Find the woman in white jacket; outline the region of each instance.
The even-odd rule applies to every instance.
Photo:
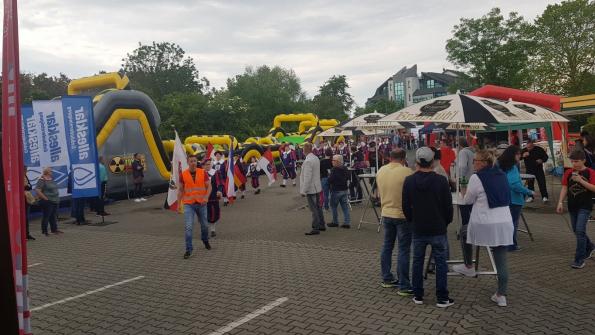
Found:
[[[474,245],[491,247],[498,272],[498,290],[490,299],[502,307],[507,306],[506,295],[508,280],[507,247],[513,243],[513,236],[514,228],[509,207],[510,201],[510,191],[506,175],[501,169],[494,165],[495,157],[491,152],[482,150],[476,153],[473,162],[476,173],[471,176],[463,203],[468,204],[473,204],[467,234],[467,242]]]

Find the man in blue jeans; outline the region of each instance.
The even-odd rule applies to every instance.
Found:
[[[328,180],[330,191],[330,195],[332,215],[332,223],[327,225],[330,227],[338,227],[338,206],[340,205],[342,209],[344,217],[344,224],[340,226],[343,228],[350,228],[351,219],[350,218],[350,211],[348,195],[348,188],[349,172],[344,164],[342,155],[334,155],[332,158],[332,165],[333,167],[329,176]]]
[[[562,185],[557,210],[558,214],[563,212],[563,201],[568,194],[568,209],[571,220],[573,232],[576,234],[576,247],[574,260],[570,267],[576,269],[582,269],[585,265],[585,260],[595,256],[595,245],[590,239],[587,234],[587,225],[591,212],[593,204],[593,197],[595,194],[595,170],[585,166],[586,156],[584,151],[574,151],[569,156],[573,168],[566,171],[562,179]]]
[[[412,301],[416,304],[423,304],[424,291],[423,284],[423,268],[427,245],[431,245],[436,265],[436,283],[437,307],[444,308],[454,304],[454,300],[450,299],[447,287],[447,225],[452,221],[453,215],[452,198],[447,180],[433,171],[434,152],[429,147],[421,147],[416,152],[417,171],[405,179],[403,187],[402,205],[404,214],[408,222],[412,222],[413,238],[413,257],[412,280],[414,297]]]
[[[390,163],[380,168],[376,177],[376,184],[380,198],[382,222],[384,226],[384,242],[381,254],[381,271],[382,281],[381,286],[387,288],[396,287],[400,288],[397,293],[402,296],[409,296],[413,293],[410,281],[409,270],[410,266],[411,236],[410,224],[406,221],[402,208],[402,194],[404,179],[412,174],[412,170],[405,166],[406,152],[399,148],[389,153]],[[397,270],[398,280],[391,271],[392,258],[395,242],[398,238],[398,249]]]
[[[189,168],[183,171],[180,180],[180,186],[178,192],[178,208],[184,210],[185,232],[185,239],[186,251],[184,255],[184,259],[188,259],[191,255],[193,250],[192,242],[194,214],[196,214],[201,226],[201,239],[207,251],[211,249],[209,242],[207,215],[207,208],[208,196],[211,192],[212,188],[208,173],[204,170],[197,167],[198,161],[197,156],[188,156],[188,163]]]

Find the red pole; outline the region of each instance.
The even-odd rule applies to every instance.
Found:
[[[19,321],[19,334],[30,334],[30,313],[28,303],[28,292],[27,261],[25,227],[24,179],[22,128],[22,119],[20,105],[19,79],[20,75],[19,60],[18,23],[17,0],[4,0],[4,19],[2,75],[2,164],[4,176],[9,236],[13,263],[13,273],[17,302],[15,310]]]

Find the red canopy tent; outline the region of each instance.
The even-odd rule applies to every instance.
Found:
[[[533,104],[545,107],[557,112],[561,111],[561,97],[560,96],[515,89],[493,85],[486,85],[469,93],[469,95],[502,100],[507,100],[511,99],[515,101]],[[567,135],[567,123],[555,123],[552,127],[554,140],[562,140],[562,130],[564,126],[564,131]]]

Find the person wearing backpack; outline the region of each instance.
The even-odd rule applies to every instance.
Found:
[[[576,237],[576,248],[574,261],[570,266],[575,269],[582,269],[585,265],[585,260],[595,256],[595,246],[587,234],[587,225],[591,212],[593,204],[593,198],[595,190],[595,171],[585,165],[586,159],[584,151],[573,151],[569,156],[573,168],[566,171],[562,179],[562,186],[557,207],[557,212],[561,214],[563,211],[563,201],[568,195],[568,210],[571,221],[573,231]]]

